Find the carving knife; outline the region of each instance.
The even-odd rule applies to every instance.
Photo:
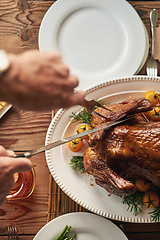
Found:
[[[76,139],[87,135],[90,134],[94,133],[100,130],[107,129],[113,126],[117,125],[126,121],[132,118],[134,116],[130,116],[130,117],[123,118],[123,119],[112,122],[105,124],[102,126],[88,130],[78,134],[76,134],[72,136],[67,137],[63,139],[56,141],[44,146],[38,148],[34,150],[29,151],[31,152],[27,152],[20,154],[16,154],[12,157],[18,158],[19,157],[25,157],[29,158],[39,153],[43,152],[52,148],[54,148],[61,145]]]

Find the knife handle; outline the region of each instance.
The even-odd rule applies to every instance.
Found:
[[[29,158],[33,155],[29,152],[25,152],[25,153],[16,154],[12,157],[17,158],[21,158],[22,157]]]

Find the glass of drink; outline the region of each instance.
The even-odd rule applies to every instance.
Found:
[[[23,199],[28,197],[33,193],[35,186],[35,170],[33,166],[31,170],[27,172],[19,173],[16,172],[14,175],[14,180],[15,184],[11,190],[11,193],[5,198],[8,200],[16,200]]]

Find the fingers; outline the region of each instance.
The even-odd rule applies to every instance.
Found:
[[[72,105],[81,105],[84,101],[85,96],[85,92],[81,90],[74,92],[74,94],[72,94],[69,100],[70,100]]]
[[[63,88],[64,87],[65,87],[67,91],[69,89],[70,90],[76,88],[78,85],[79,81],[77,77],[78,76],[72,75],[70,73],[69,66],[63,62],[63,61],[60,54],[57,52],[49,52],[45,51],[44,53],[49,55],[47,56],[49,56],[51,60],[52,66],[54,69],[55,70],[58,72],[61,77],[65,77],[63,78],[65,79],[61,78],[58,80],[65,80]],[[56,62],[55,60],[56,58]],[[68,89],[67,88],[68,86]]]
[[[68,81],[68,85],[73,89],[77,87],[79,83],[78,77],[74,75],[70,75]]]
[[[63,91],[64,93],[70,91],[68,92],[73,92],[76,87],[78,86],[79,82],[78,78],[74,75],[70,75],[65,79],[61,79],[63,80],[59,82],[59,86]]]
[[[13,157],[15,153],[13,153],[15,152],[11,150],[7,150],[8,156]]]
[[[2,158],[6,161],[1,162],[1,165],[3,165],[3,168],[8,169],[8,172],[14,173],[16,172],[20,172],[29,171],[31,169],[32,165],[31,161],[29,159],[25,158],[13,158],[14,152],[11,150],[7,150],[2,146],[0,146],[0,159]]]
[[[30,160],[26,158],[14,158],[6,157],[6,163],[8,164],[9,170],[10,173],[13,174],[16,172],[23,172],[30,171],[32,167],[32,164]]]
[[[0,156],[8,156],[8,153],[6,149],[2,146],[0,146]]]
[[[68,95],[68,99],[67,97],[66,100],[64,102],[64,106],[65,108],[70,107],[76,105],[81,105],[83,103],[85,95],[85,92],[81,90],[74,92]]]

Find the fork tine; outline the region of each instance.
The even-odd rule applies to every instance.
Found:
[[[91,113],[94,109],[96,106],[100,107],[106,110],[111,111],[111,110],[107,108],[98,102],[94,100],[88,100],[84,99],[84,101],[82,105],[83,107],[87,108],[88,112],[90,112]]]
[[[148,77],[149,76],[156,77],[158,73],[157,66],[157,61],[152,57],[154,56],[151,56],[147,63],[147,68],[146,69]]]
[[[107,118],[103,115],[95,111],[95,107],[97,106],[103,108],[103,109],[111,111],[110,109],[106,108],[101,104],[95,101],[96,100],[91,100],[89,101],[85,99],[84,100],[84,101],[82,105],[82,106],[86,108],[88,112],[99,116],[106,119]]]
[[[8,240],[11,240],[11,230],[9,225],[8,230]]]
[[[16,227],[14,227],[15,237],[16,240],[18,240],[18,232]]]
[[[111,110],[98,102],[95,100],[91,100],[93,101],[95,101],[93,102],[97,105],[95,106],[98,106],[106,110],[111,111]]]
[[[18,240],[18,232],[16,227],[10,226],[8,228],[8,240]]]

